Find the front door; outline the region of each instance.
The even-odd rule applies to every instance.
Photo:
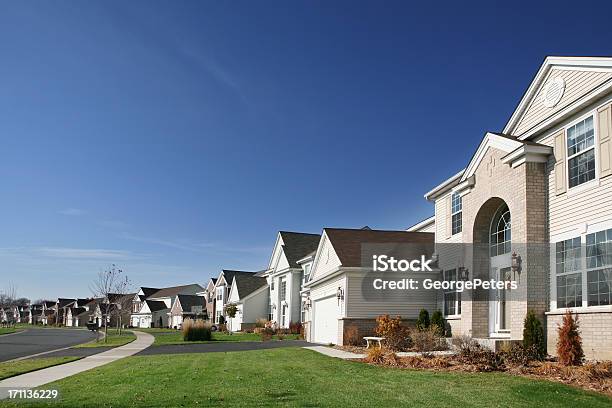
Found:
[[[489,333],[491,337],[510,337],[510,314],[511,310],[510,295],[510,289],[491,289],[489,292]],[[507,281],[511,279],[511,258],[510,254],[505,254],[491,257],[491,273],[490,278],[497,282],[502,281]]]

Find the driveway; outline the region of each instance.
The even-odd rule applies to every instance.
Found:
[[[28,329],[18,333],[0,336],[0,362],[58,349],[73,346],[95,339],[95,333],[86,330],[70,329]]]
[[[299,347],[312,346],[313,344],[300,340],[290,340],[276,341],[275,340],[263,342],[259,341],[237,342],[222,341],[210,343],[181,344],[177,345],[164,345],[148,347],[136,355],[178,354],[191,353],[231,352],[236,351],[244,351],[276,348],[289,347]]]

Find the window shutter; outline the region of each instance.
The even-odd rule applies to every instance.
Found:
[[[599,172],[600,178],[606,177],[612,175],[612,124],[611,109],[612,105],[608,105],[598,109],[598,127],[599,149],[599,162],[600,170]]]
[[[562,130],[554,135],[554,151],[555,163],[554,167],[555,187],[555,192],[557,196],[566,192],[566,165],[565,161],[566,157],[565,142],[565,132],[566,131]]]
[[[445,200],[446,204],[446,211],[445,209],[446,215],[445,219],[446,237],[447,239],[451,237],[452,233],[452,224],[451,219],[452,221],[451,210],[452,212],[451,205],[451,198],[452,194],[447,196]]]

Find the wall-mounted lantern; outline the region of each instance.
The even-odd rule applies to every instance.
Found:
[[[522,270],[522,261],[521,256],[516,253],[514,250],[511,256],[511,268],[514,274],[515,279],[515,281],[518,274],[519,282],[520,284],[520,277]]]
[[[336,295],[337,297],[338,303],[339,303],[344,300],[344,289],[343,291],[342,287],[338,287]]]
[[[312,305],[312,302],[310,297],[307,297],[305,301],[305,307],[306,309],[310,309]]]
[[[469,280],[469,271],[467,268],[463,267],[459,267],[458,270],[458,276],[459,280],[465,281]]]

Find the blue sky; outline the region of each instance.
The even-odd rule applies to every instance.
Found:
[[[222,268],[254,270],[265,268],[278,229],[319,233],[323,226],[402,229],[432,214],[432,206],[423,199],[423,193],[464,167],[486,130],[501,130],[545,55],[611,55],[610,2],[535,2],[419,4],[408,2],[158,2],[3,2],[0,14],[0,226],[0,286],[11,280],[21,295],[31,297],[86,296],[95,274],[113,262],[122,267],[136,285],[157,286],[206,281]]]

